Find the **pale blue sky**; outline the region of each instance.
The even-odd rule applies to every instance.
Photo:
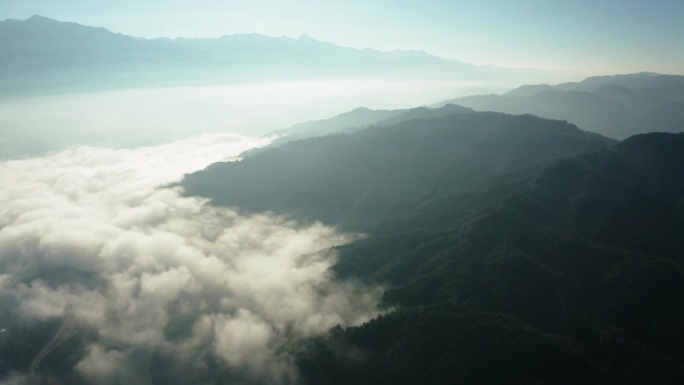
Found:
[[[221,0],[0,0],[0,19],[13,18],[24,19],[34,14],[89,25],[102,26],[116,32],[145,37],[214,37],[226,34],[253,32],[274,36],[298,36],[304,32],[315,38],[347,46],[387,50],[402,49],[424,50],[437,55],[473,63],[512,66],[565,68],[587,74],[598,74],[648,71],[684,74],[684,0],[493,0],[487,1],[465,0],[347,0],[341,1]]]

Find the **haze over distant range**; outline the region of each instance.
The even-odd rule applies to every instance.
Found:
[[[405,108],[474,92],[492,92],[522,82],[548,78],[549,74],[545,71],[474,65],[440,58],[420,51],[384,51],[350,48],[316,40],[306,35],[296,38],[278,38],[255,34],[242,34],[209,39],[145,39],[114,33],[100,27],[91,27],[34,15],[25,20],[8,19],[0,23],[0,128],[8,137],[0,150],[0,158],[30,155],[82,144],[127,147],[166,142],[205,132],[234,132],[257,135],[307,120],[323,118],[361,105],[372,108]]]
[[[81,2],[71,1],[3,0],[0,12],[0,54],[0,128],[12,138],[6,144],[16,154],[35,154],[79,143],[123,147],[162,143],[204,132],[237,132],[255,136],[305,121],[326,118],[361,106],[373,109],[409,108],[473,94],[498,93],[526,84],[579,81],[589,75],[648,71],[669,74],[684,74],[684,53],[677,48],[684,31],[678,17],[684,13],[681,2],[604,1],[599,4],[585,1],[557,4],[532,0],[478,4],[439,1],[395,4],[387,1],[330,3],[258,1],[245,4],[233,1],[173,2],[122,0],[114,5],[100,0]],[[568,119],[561,113],[541,116]],[[18,93],[39,98],[13,98]],[[66,96],[60,92],[80,92]]]
[[[494,66],[482,66],[441,58],[419,51],[381,51],[370,49],[356,49],[316,40],[305,34],[296,39],[284,37],[270,37],[255,33],[199,39],[185,38],[166,38],[148,39],[114,33],[100,27],[91,27],[35,15],[25,20],[8,19],[0,23],[0,91],[4,96],[16,94],[34,94],[128,88],[144,88],[164,86],[198,86],[228,83],[257,83],[325,78],[405,80],[438,80],[445,85],[457,81],[464,85],[512,86],[522,82],[545,81],[559,75],[545,70],[514,69]]]
[[[406,384],[684,384],[684,258],[684,82],[681,1],[510,1],[348,2],[177,0],[0,0],[0,237],[0,385],[57,384],[89,385],[245,384],[249,385]]]
[[[674,49],[684,34],[681,16],[684,12],[684,3],[676,0],[659,0],[648,2],[633,0],[550,2],[538,0],[472,2],[435,0],[423,2],[366,1],[324,2],[263,0],[247,2],[229,0],[196,2],[151,0],[147,1],[122,0],[115,3],[99,0],[87,1],[3,0],[0,9],[0,20],[8,18],[25,19],[35,14],[57,19],[104,27],[115,32],[144,37],[216,37],[228,34],[256,32],[271,36],[297,37],[305,32],[318,39],[356,48],[423,50],[441,57],[479,64],[523,67],[552,67],[569,69],[581,76],[609,73],[641,72],[646,70],[663,73],[684,73],[684,51]]]

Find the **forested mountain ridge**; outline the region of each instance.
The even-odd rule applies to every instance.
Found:
[[[448,116],[452,114],[476,112],[472,109],[452,104],[447,104],[438,108],[429,108],[424,106],[408,109],[384,110],[374,110],[363,107],[339,114],[330,118],[299,123],[285,129],[275,131],[263,136],[275,138],[269,146],[253,150],[246,155],[252,154],[290,142],[302,139],[325,136],[333,134],[351,133],[375,126],[387,126],[414,119],[429,119]]]
[[[490,177],[529,167],[541,162],[591,151],[610,145],[612,141],[594,134],[586,133],[567,123],[542,119],[532,116],[514,116],[496,113],[473,113],[466,110],[445,117],[408,120],[392,125],[372,127],[358,132],[301,140],[260,152],[239,162],[214,164],[201,171],[186,176],[182,184],[188,194],[209,197],[215,204],[234,206],[247,211],[272,211],[307,220],[320,220],[326,223],[356,226],[407,214],[406,210],[421,210],[414,204],[429,198],[433,200],[474,186]],[[429,111],[440,117],[445,110],[415,110],[422,114]]]
[[[437,384],[446,382],[503,384],[518,383],[570,384],[583,383],[608,384],[675,384],[684,380],[684,358],[679,348],[684,341],[684,308],[678,301],[684,294],[684,265],[681,252],[684,235],[681,182],[671,183],[672,177],[682,180],[684,135],[650,134],[632,138],[614,147],[575,158],[557,160],[517,178],[525,181],[462,219],[460,225],[450,230],[420,230],[377,236],[341,247],[337,274],[390,284],[384,301],[400,309],[356,328],[333,330],[329,335],[313,340],[299,357],[301,369],[311,384],[373,383],[382,380],[400,384],[421,383]],[[659,174],[651,173],[667,162],[669,169]],[[679,150],[674,160],[667,148]]]
[[[579,130],[570,124],[529,116],[468,112],[440,118],[411,120],[384,127],[374,127],[350,134],[302,140],[259,153],[233,165],[217,164],[187,177],[184,184],[189,193],[203,192],[218,204],[228,204],[255,211],[268,210],[368,231],[368,238],[337,248],[340,256],[334,271],[340,279],[354,279],[386,285],[384,302],[392,311],[359,327],[335,329],[296,348],[296,361],[305,384],[379,383],[552,384],[675,384],[684,380],[684,358],[678,348],[684,341],[684,307],[677,302],[684,294],[684,173],[684,134],[643,134],[618,143]],[[271,179],[272,185],[258,184]]]
[[[494,111],[517,114],[530,113],[546,118],[566,120],[582,129],[618,139],[623,139],[639,133],[652,132],[682,132],[684,125],[684,76],[642,73],[637,74],[590,77],[580,82],[566,83],[553,86],[549,85],[529,85],[520,87],[501,95],[475,95],[449,100],[442,103],[454,103],[482,111]]]
[[[438,108],[429,108],[424,106],[408,109],[386,110],[374,110],[362,107],[338,115],[331,118],[300,123],[286,129],[275,131],[268,135],[277,135],[297,139],[322,136],[339,133],[349,133],[373,126],[386,126],[413,119],[426,119],[442,117],[457,113],[475,112],[474,110],[454,104],[447,104]]]

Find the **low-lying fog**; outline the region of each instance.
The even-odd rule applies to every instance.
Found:
[[[226,132],[257,136],[305,121],[326,118],[362,106],[375,109],[407,108],[436,102],[470,93],[497,90],[473,84],[431,81],[411,82],[339,79],[329,80],[254,84],[238,84],[200,87],[140,89],[44,96],[15,99],[0,99],[0,132],[4,140],[0,144],[0,159],[6,159],[37,155],[75,145],[93,145],[123,148],[162,143],[206,132]]]
[[[173,378],[176,383],[192,383],[219,374],[257,383],[290,383],[296,379],[290,348],[296,341],[325,331],[336,325],[356,325],[377,315],[381,289],[333,279],[329,271],[337,255],[329,248],[357,238],[320,224],[303,225],[269,214],[243,216],[228,208],[214,208],[201,199],[181,196],[180,189],[165,187],[185,174],[267,142],[235,134],[205,134],[167,144],[133,149],[78,147],[41,157],[0,162],[0,315],[3,343],[28,327],[32,336],[52,320],[74,322],[70,338],[80,344],[76,350],[59,353],[78,358],[73,363],[74,371],[93,384],[149,384],[153,378]],[[45,345],[56,331],[55,327],[37,334],[49,336],[36,344]],[[31,373],[13,373],[10,383],[19,383]],[[40,358],[34,358],[35,371],[41,373]]]
[[[266,213],[244,216],[229,208],[213,207],[200,198],[184,197],[178,187],[168,187],[186,174],[268,142],[258,136],[303,121],[325,118],[362,106],[379,109],[406,108],[435,102],[469,92],[466,84],[337,80],[325,81],[128,90],[0,100],[1,159],[13,159],[0,162],[0,324],[0,347],[21,345],[24,338],[33,338],[33,348],[47,345],[62,322],[72,349],[63,353],[62,370],[92,383],[150,384],[153,378],[172,378],[177,383],[207,382],[217,375],[251,383],[293,383],[297,377],[291,354],[301,339],[321,333],[336,325],[356,325],[378,315],[382,289],[334,279],[329,270],[337,258],[331,247],[349,242],[361,235],[345,234],[320,224],[304,225]],[[47,351],[21,359],[33,360],[32,371],[15,372],[0,383],[25,383],[31,375],[54,376],[40,362],[58,359]]]

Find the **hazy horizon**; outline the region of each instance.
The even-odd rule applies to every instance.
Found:
[[[14,18],[25,19],[36,14],[60,20],[107,28],[114,32],[143,37],[215,37],[240,33],[258,33],[268,36],[287,36],[296,38],[302,34],[343,46],[384,50],[421,50],[437,56],[472,63],[509,67],[548,68],[573,71],[581,75],[642,72],[647,71],[672,74],[684,74],[684,53],[676,48],[684,33],[684,27],[680,21],[684,13],[684,3],[671,0],[651,2],[610,0],[597,3],[585,0],[562,4],[531,0],[512,3],[500,0],[483,4],[458,1],[436,1],[396,4],[386,0],[370,3],[358,1],[339,3],[309,3],[302,1],[281,2],[270,0],[246,3],[234,1],[211,1],[194,4],[189,9],[184,1],[142,3],[128,0],[118,2],[116,8],[108,7],[104,1],[75,2],[71,1],[5,0],[0,11],[0,19]]]

